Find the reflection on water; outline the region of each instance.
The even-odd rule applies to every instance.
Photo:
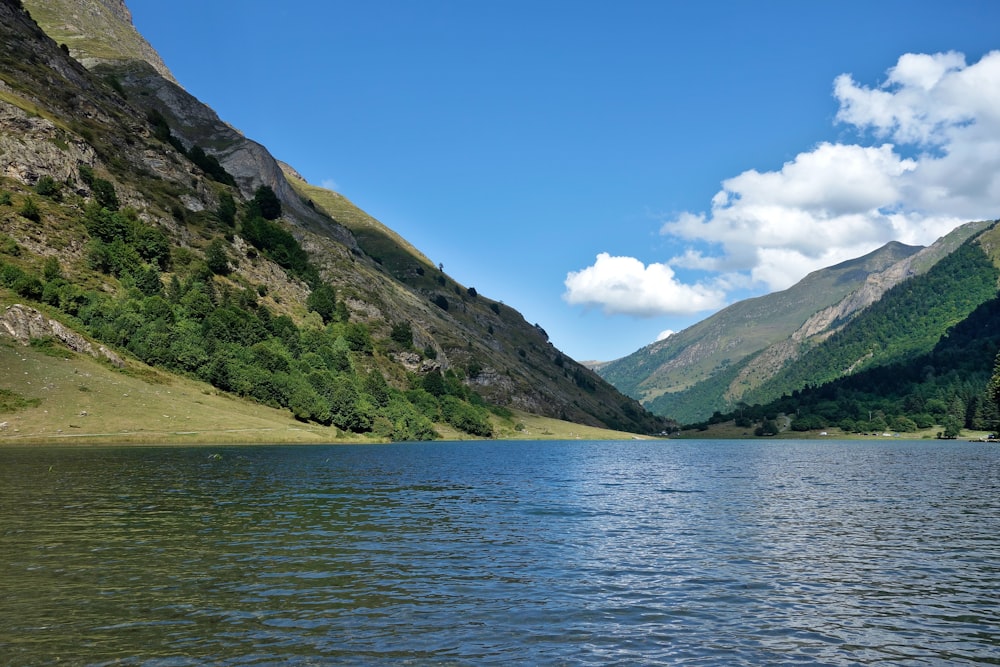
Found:
[[[438,443],[364,447],[0,449],[0,562],[4,567],[0,613],[0,661],[4,664],[324,664],[808,664],[1000,664],[1000,448],[971,442],[808,442]]]

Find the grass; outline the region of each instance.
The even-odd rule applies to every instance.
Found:
[[[355,440],[331,428],[297,422],[288,412],[269,408],[223,394],[202,383],[157,373],[152,374],[141,364],[132,364],[126,372],[119,371],[88,356],[67,352],[67,356],[53,356],[46,350],[0,338],[0,390],[9,396],[21,397],[19,410],[11,411],[5,402],[0,403],[0,423],[7,422],[0,432],[0,444],[30,444],[64,442],[99,444],[310,442],[350,441]]]
[[[23,346],[10,339],[0,337],[0,445],[77,444],[210,444],[375,443],[373,439],[295,420],[290,412],[267,407],[222,393],[207,384],[161,372],[132,361],[123,372],[87,356],[63,350],[53,356],[53,345]],[[633,439],[633,434],[599,429],[517,412],[510,419],[493,417],[497,436],[504,439],[591,439],[610,440]],[[446,425],[437,425],[443,439],[466,440],[473,438]]]

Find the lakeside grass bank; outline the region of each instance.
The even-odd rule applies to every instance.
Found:
[[[288,410],[275,409],[219,391],[206,383],[171,375],[131,361],[123,371],[59,346],[23,346],[10,339],[0,337],[0,446],[52,444],[69,445],[376,444],[385,441],[295,419]],[[634,434],[591,427],[514,411],[511,419],[492,418],[496,439],[620,440],[641,437]],[[435,428],[445,440],[477,440],[443,423]]]

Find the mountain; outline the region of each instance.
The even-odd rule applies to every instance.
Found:
[[[831,336],[895,285],[926,272],[971,237],[992,224],[984,221],[965,224],[925,249],[892,242],[868,255],[811,273],[791,288],[761,297],[741,301],[680,332],[625,357],[594,368],[602,377],[655,412],[689,424],[704,420],[717,411],[727,411],[742,401],[767,395],[757,390],[808,349]]]
[[[728,414],[716,414],[697,429],[730,422],[745,433],[757,422],[757,434],[774,434],[778,428],[775,420],[783,414],[791,432],[839,428],[843,433],[936,432],[941,437],[958,437],[963,429],[997,432],[1000,421],[1000,270],[1000,222],[963,242],[926,272],[896,285],[834,334],[809,349],[745,397],[747,401]]]
[[[527,323],[517,311],[453,280],[397,234],[336,193],[312,186],[177,85],[156,54],[133,28],[126,5],[116,0],[0,0],[0,305],[23,304],[122,356],[127,370],[147,364],[292,413],[305,423],[399,439],[433,436],[433,424],[447,424],[469,434],[488,435],[515,410],[592,426],[642,433],[659,432],[670,425],[552,346],[540,325]]]
[[[864,370],[901,364],[929,352],[984,304],[996,298],[1000,275],[1000,227],[994,222],[984,230],[975,234],[943,256],[924,272],[899,282],[843,325],[804,349],[802,353],[744,395],[748,402],[763,403],[808,386],[819,386]]]
[[[176,84],[176,80],[156,51],[134,27],[131,14],[123,0],[29,0],[22,4],[30,11],[31,15],[53,40],[68,47],[75,58],[86,67],[115,62],[142,61],[153,67],[162,77]]]

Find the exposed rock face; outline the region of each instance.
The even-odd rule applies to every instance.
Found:
[[[124,361],[116,354],[103,346],[96,347],[79,334],[67,328],[57,321],[46,317],[38,310],[19,304],[15,304],[8,307],[0,319],[0,334],[8,335],[24,345],[28,345],[32,339],[36,339],[52,337],[57,339],[74,351],[91,355],[95,358],[106,360],[118,368],[124,368]]]
[[[215,158],[234,177],[242,195],[249,200],[259,186],[266,185],[272,188],[281,201],[284,217],[305,229],[326,235],[351,248],[356,248],[356,240],[347,230],[319,214],[305,204],[287,181],[279,163],[262,145],[248,138],[218,117],[215,111],[191,95],[177,84],[163,77],[144,62],[132,61],[109,68],[135,103],[159,111],[167,119],[172,131],[188,148],[196,144]]]
[[[96,157],[93,149],[84,141],[60,129],[53,122],[38,116],[31,116],[21,109],[0,101],[0,174],[17,180],[28,185],[34,185],[42,175],[49,175],[59,181],[68,182],[75,180],[79,164],[94,165]],[[0,92],[5,85],[0,81]]]
[[[47,24],[49,34],[58,41],[66,44],[76,59],[86,67],[91,68],[98,64],[117,61],[142,60],[148,63],[163,77],[175,83],[174,77],[155,49],[134,28],[132,15],[123,0],[23,0],[24,5],[36,19]]]

